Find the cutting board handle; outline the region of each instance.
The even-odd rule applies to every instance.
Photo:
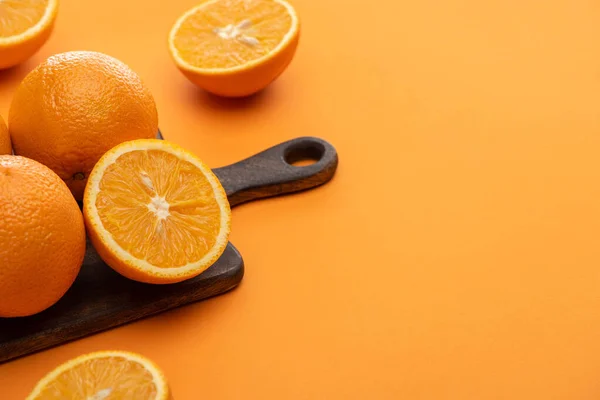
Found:
[[[263,198],[292,193],[317,187],[331,180],[335,173],[338,163],[338,156],[334,147],[325,140],[314,137],[300,137],[279,144],[239,162],[213,170],[221,182],[227,193],[231,206]],[[307,165],[293,165],[302,160],[313,160],[314,163]]]

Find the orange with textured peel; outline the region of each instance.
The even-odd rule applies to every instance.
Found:
[[[57,367],[40,380],[26,400],[107,400],[116,399],[131,400],[167,400],[172,398],[169,387],[164,374],[155,363],[139,354],[123,351],[102,351],[82,355]]]
[[[283,73],[295,55],[300,33],[300,23],[294,8],[284,0],[209,0],[191,9],[182,15],[173,26],[169,36],[169,48],[176,65],[187,78],[200,87],[217,95],[231,97],[239,97],[251,95],[263,89]]]
[[[0,5],[0,69],[12,67],[25,61],[33,55],[45,44],[52,32],[58,9],[58,0],[1,0]]]
[[[41,312],[56,303],[71,286],[80,270],[85,255],[86,241],[84,223],[80,209],[64,182],[48,168],[37,162],[20,156],[2,155],[0,161],[0,317],[19,317],[32,315]]]
[[[134,139],[155,137],[158,131],[158,115],[153,96],[135,72],[122,62],[102,53],[83,51],[76,51],[54,55],[29,73],[16,90],[10,107],[8,125],[15,154],[34,159],[48,166],[66,182],[77,200],[81,200],[88,176],[95,164],[105,152],[120,143]]]
[[[12,148],[10,136],[6,125],[1,116],[0,119],[0,155],[12,154]]]
[[[133,280],[155,284],[179,282],[197,276],[215,262],[225,249],[229,238],[231,213],[226,194],[217,177],[200,159],[177,145],[162,140],[150,139],[126,142],[117,146],[105,154],[96,165],[89,178],[84,195],[84,217],[90,238],[102,259],[117,272]]]

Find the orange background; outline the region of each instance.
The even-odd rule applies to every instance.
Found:
[[[341,154],[337,177],[327,186],[303,194],[244,205],[234,210],[232,240],[244,256],[248,268],[242,286],[230,293],[0,366],[1,399],[22,399],[39,378],[58,363],[85,352],[113,348],[137,351],[153,359],[165,370],[177,399],[596,399],[600,397],[600,157],[600,5],[589,0],[471,0],[369,1],[295,0],[303,29],[297,56],[285,74],[263,94],[246,101],[218,101],[203,94],[180,75],[169,58],[165,37],[176,18],[199,0],[90,1],[62,0],[54,34],[42,51],[22,67],[0,74],[0,113],[6,117],[12,94],[19,80],[42,59],[56,52],[81,49],[103,51],[128,63],[151,87],[159,108],[161,128],[168,139],[188,147],[214,167],[230,163],[285,140],[310,133],[332,142]]]

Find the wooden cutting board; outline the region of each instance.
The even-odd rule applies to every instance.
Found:
[[[86,257],[81,271],[74,284],[59,302],[45,311],[31,317],[7,319],[0,318],[0,363],[92,334],[177,307],[224,293],[236,287],[242,279],[244,272],[244,262],[238,250],[230,243],[218,261],[196,278],[172,285],[149,285],[128,280],[110,269],[100,258],[88,241]],[[237,163],[213,170],[225,189],[232,207],[253,200],[292,193],[317,187],[329,181],[336,171],[338,160],[337,152],[332,145],[321,139],[312,137],[303,137],[282,143]],[[304,159],[315,160],[314,164],[298,166],[291,165]]]

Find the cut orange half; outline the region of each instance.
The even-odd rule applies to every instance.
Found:
[[[41,48],[50,36],[58,10],[58,0],[0,0],[0,69],[12,67],[25,61]]]
[[[126,277],[142,282],[159,284],[179,282],[197,276],[213,264],[225,250],[230,232],[231,210],[226,194],[217,177],[199,158],[182,148],[170,142],[154,139],[141,139],[122,143],[106,153],[95,166],[90,175],[85,190],[83,204],[84,216],[90,239],[102,259],[112,268]]]
[[[286,0],[208,0],[183,14],[173,26],[169,36],[169,49],[177,66],[187,78],[205,90],[221,96],[237,97],[250,95],[266,87],[282,73],[293,59],[299,39],[300,25],[295,9]]]
[[[138,354],[122,351],[103,351],[83,355],[64,363],[46,375],[36,386],[26,400],[98,400],[121,399],[166,400],[172,398],[166,379],[162,371],[150,360]]]

